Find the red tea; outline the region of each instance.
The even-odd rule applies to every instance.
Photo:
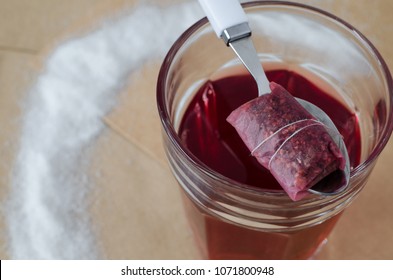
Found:
[[[257,96],[256,83],[250,75],[244,74],[230,76],[206,82],[196,93],[185,112],[179,128],[179,134],[185,146],[208,167],[227,177],[254,188],[275,191],[283,191],[281,187],[270,173],[256,161],[235,130],[226,120],[229,114],[236,108]],[[244,228],[217,220],[204,215],[190,203],[186,208],[197,236],[207,246],[204,250],[207,258],[214,259],[244,259],[301,259],[309,257],[326,237],[336,222],[337,216],[321,224],[301,231],[283,234],[263,232]],[[326,91],[324,87],[320,87],[305,77],[293,71],[282,69],[274,69],[266,72],[268,79],[281,85],[295,96],[311,102],[319,107],[329,115],[342,135],[346,144],[349,155],[351,166],[356,166],[360,160],[360,132],[355,114]],[[194,221],[199,221],[198,227]]]
[[[183,201],[188,219],[198,246],[202,254],[204,259],[244,259],[249,260],[256,259],[285,259],[289,260],[298,259],[308,259],[313,257],[318,250],[324,243],[340,217],[341,213],[322,223],[299,230],[288,232],[271,232],[255,230],[246,228],[222,221],[210,216],[204,214],[203,210],[199,208],[183,193]]]

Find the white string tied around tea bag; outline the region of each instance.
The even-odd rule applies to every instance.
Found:
[[[320,125],[318,126],[323,126],[326,128],[328,128],[325,124],[318,120],[314,119],[302,119],[287,124],[283,126],[278,129],[273,133],[260,142],[251,152],[251,156],[252,155],[266,143],[271,139],[276,136],[285,129],[300,123],[305,122],[310,122],[310,121],[314,122],[314,123],[303,126],[296,130],[287,137],[284,140],[281,144],[275,151],[271,157],[268,164],[268,168],[270,169],[270,166],[272,161],[278,153],[285,145],[285,144],[297,134],[302,131],[313,126]]]

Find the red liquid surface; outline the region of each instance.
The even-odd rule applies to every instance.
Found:
[[[227,116],[235,109],[250,100],[257,97],[257,89],[254,80],[247,74],[242,76],[230,77],[207,83],[201,87],[187,109],[180,126],[179,133],[183,142],[190,151],[210,168],[234,180],[254,186],[266,189],[281,189],[277,182],[269,172],[256,161],[240,138],[235,130],[226,120]],[[285,70],[275,70],[266,72],[269,79],[282,85],[293,95],[311,102],[319,107],[329,115],[344,138],[350,158],[351,166],[358,164],[360,156],[360,133],[357,124],[356,116],[343,105],[305,78],[293,72]]]
[[[184,115],[179,130],[179,134],[186,147],[207,166],[227,177],[256,188],[283,191],[272,175],[253,158],[233,127],[226,120],[227,116],[235,109],[246,102],[257,97],[257,90],[256,85],[252,77],[248,75],[238,75],[207,82],[200,88],[191,102]],[[196,207],[186,201],[186,208],[192,225],[206,257],[212,259],[242,259],[271,259],[299,259],[308,258],[329,233],[337,220],[337,216],[319,225],[301,231],[283,234],[262,232],[243,228],[214,219],[203,214]],[[284,70],[266,71],[269,80],[280,84],[295,96],[309,101],[321,108],[329,115],[344,138],[350,158],[351,166],[356,166],[360,160],[360,132],[357,122],[356,116],[343,105],[306,78],[292,71]]]

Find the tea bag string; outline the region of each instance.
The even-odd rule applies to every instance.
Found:
[[[313,119],[301,119],[287,124],[281,127],[269,136],[262,141],[251,151],[251,155],[253,155],[255,152],[257,150],[265,143],[279,133],[286,128],[296,124],[299,123],[308,121],[312,121],[317,122],[323,125],[325,125],[324,124],[317,120]],[[290,136],[291,137],[293,134]]]
[[[278,153],[281,148],[292,138],[297,134],[302,131],[310,127],[319,125],[321,126],[325,126],[326,128],[326,125],[321,122],[317,120],[315,120],[309,119],[311,120],[315,122],[315,123],[307,125],[297,130],[288,137],[285,140],[278,148],[272,156],[269,161],[268,166],[269,171],[271,167],[271,163],[274,158]]]

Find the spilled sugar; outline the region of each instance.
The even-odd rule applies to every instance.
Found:
[[[102,119],[115,104],[117,95],[132,71],[136,71],[143,63],[153,58],[162,58],[176,38],[190,25],[203,15],[196,3],[185,3],[163,9],[147,5],[139,6],[130,14],[111,22],[106,22],[98,29],[84,37],[69,40],[60,45],[48,58],[44,69],[30,92],[20,138],[19,150],[13,170],[11,191],[5,209],[9,257],[15,259],[87,259],[100,258],[100,253],[95,243],[94,232],[89,221],[87,198],[92,187],[86,174],[89,158],[89,149],[104,128]]]

